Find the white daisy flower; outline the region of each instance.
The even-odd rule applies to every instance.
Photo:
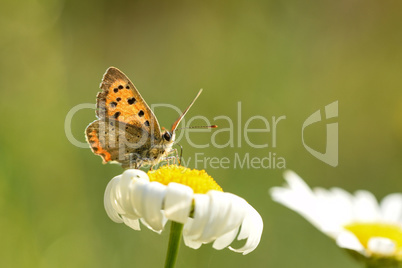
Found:
[[[375,267],[384,263],[390,263],[393,265],[402,264],[402,193],[396,193],[386,196],[379,204],[373,194],[367,191],[360,190],[353,195],[340,188],[333,188],[329,190],[321,188],[311,189],[298,175],[291,171],[286,171],[284,175],[287,185],[283,187],[275,187],[271,189],[271,195],[274,201],[278,202],[299,213],[321,231],[334,239],[339,247],[346,249],[351,252],[356,252],[368,263]]]
[[[233,251],[245,254],[249,253],[255,249],[259,243],[263,228],[262,218],[257,211],[242,198],[230,193],[223,192],[221,188],[205,171],[193,170],[184,167],[173,165],[167,165],[153,171],[145,172],[133,169],[127,170],[121,175],[114,177],[109,183],[106,189],[104,203],[107,214],[114,221],[118,223],[124,223],[135,230],[140,230],[140,222],[148,228],[160,234],[168,220],[178,223],[184,224],[183,233],[184,243],[189,247],[196,249],[203,244],[213,242],[212,247],[219,250],[228,247]],[[241,240],[246,239],[244,246],[235,250],[229,245],[236,239]]]

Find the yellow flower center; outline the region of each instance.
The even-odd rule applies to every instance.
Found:
[[[212,177],[207,174],[204,170],[192,170],[188,168],[182,166],[172,165],[165,165],[158,169],[150,171],[147,173],[151,181],[156,181],[162,184],[167,185],[171,182],[176,182],[188,186],[193,189],[194,193],[205,194],[210,190],[223,191],[221,187],[216,183]]]
[[[358,239],[363,246],[367,249],[368,247],[368,242],[371,238],[376,237],[380,237],[387,238],[391,240],[395,243],[396,247],[395,257],[402,260],[402,227],[400,226],[387,223],[351,223],[353,224],[346,225],[345,228],[354,234]]]

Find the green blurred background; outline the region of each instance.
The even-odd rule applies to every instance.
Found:
[[[196,149],[182,139],[185,157],[194,157],[195,153],[233,159],[235,154],[263,157],[272,152],[286,160],[286,167],[299,173],[311,186],[340,187],[352,192],[358,189],[370,190],[379,198],[402,189],[402,38],[401,1],[342,0],[338,1],[160,1],[93,1],[8,0],[0,2],[0,62],[2,130],[0,136],[0,267],[163,267],[169,232],[158,235],[145,228],[138,233],[122,224],[116,224],[107,217],[103,207],[103,192],[109,180],[123,171],[118,165],[102,165],[100,157],[93,155],[89,148],[78,148],[67,140],[64,125],[66,116],[72,107],[82,103],[94,103],[102,75],[109,66],[116,66],[129,76],[149,104],[168,103],[184,109],[201,87],[205,90],[188,115],[187,119],[197,115],[205,116],[222,128],[230,126],[224,121],[212,120],[217,116],[225,115],[236,120],[238,102],[241,101],[243,122],[255,114],[270,118],[285,115],[286,119],[278,123],[276,148],[272,147],[270,132],[249,134],[255,144],[269,143],[270,148],[254,149],[242,141],[242,146]],[[225,190],[243,197],[259,211],[264,221],[264,230],[259,248],[245,256],[227,250],[217,251],[207,244],[196,250],[181,246],[177,267],[360,267],[354,261],[297,214],[273,202],[268,194],[268,188],[283,184],[282,169],[213,168],[207,167],[207,171]],[[311,156],[303,146],[301,139],[302,124],[309,115],[335,101],[339,101],[339,118],[330,122],[339,122],[339,166],[332,167]],[[84,128],[95,119],[94,110],[85,109],[75,113],[70,129],[77,140],[84,142]],[[306,129],[306,143],[317,150],[325,151],[326,121]],[[168,109],[157,108],[156,114],[162,126],[169,127],[178,114]],[[191,141],[200,144],[211,142],[211,133],[191,133]],[[228,134],[216,136],[222,144],[228,139]],[[256,121],[249,126],[262,127],[261,122]],[[192,124],[205,124],[196,120]]]

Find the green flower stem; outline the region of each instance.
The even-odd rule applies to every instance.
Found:
[[[171,224],[171,228],[170,232],[168,248],[165,263],[165,268],[173,268],[175,265],[178,253],[183,228],[183,224],[172,221]]]

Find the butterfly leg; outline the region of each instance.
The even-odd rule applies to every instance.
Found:
[[[181,165],[183,152],[183,148],[179,143],[175,143],[180,147],[180,154],[179,154],[177,149],[174,149],[174,150],[176,154],[176,158],[178,159],[176,159],[178,163],[176,164]]]
[[[166,158],[166,164],[169,165],[173,165],[175,164],[175,160],[176,160],[175,156],[169,156],[167,157]]]
[[[144,164],[142,159],[140,159],[139,155],[136,153],[129,153],[131,154],[127,154],[127,156],[128,168],[133,169],[131,168],[138,169]]]
[[[166,160],[168,165],[172,165],[170,164],[176,165],[180,165],[180,159],[178,154],[178,150],[175,148],[171,150],[168,154],[165,159]]]
[[[175,148],[172,153],[174,154],[173,159],[174,164],[176,164],[180,165],[180,160],[178,152],[179,151]]]
[[[149,170],[159,169],[158,168],[160,165],[161,167],[161,162],[155,163],[157,164],[152,164],[154,161],[154,159],[150,158],[145,158],[141,159],[142,163],[148,163],[149,167],[150,166]]]

